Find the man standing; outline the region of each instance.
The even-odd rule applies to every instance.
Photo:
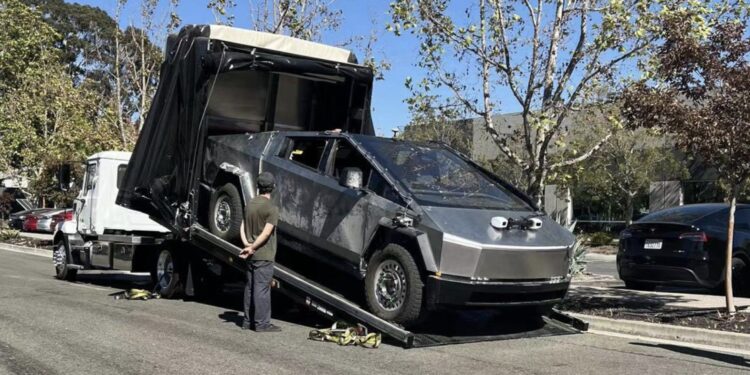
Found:
[[[241,236],[244,246],[239,256],[247,261],[248,266],[244,300],[244,314],[243,329],[252,329],[257,332],[276,332],[281,331],[280,327],[271,324],[271,285],[273,274],[273,265],[277,248],[276,229],[278,221],[279,211],[270,198],[275,186],[273,175],[268,172],[262,172],[257,179],[258,195],[246,205],[244,219],[241,230]]]

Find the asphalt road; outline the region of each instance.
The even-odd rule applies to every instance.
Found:
[[[619,280],[616,264],[615,257],[614,255],[608,255],[591,253],[586,255],[586,271],[595,274],[602,275],[611,276],[618,280]]]
[[[605,374],[732,373],[750,369],[750,358],[739,355],[591,334],[513,340],[405,350],[388,344],[374,350],[306,340],[311,320],[304,315],[275,321],[285,330],[280,333],[258,334],[238,329],[237,295],[217,303],[164,300],[137,301],[115,300],[109,295],[133,285],[99,276],[86,276],[82,282],[72,283],[54,280],[50,258],[0,250],[0,374],[41,374],[178,373],[182,374],[229,373],[379,373],[428,373]]]

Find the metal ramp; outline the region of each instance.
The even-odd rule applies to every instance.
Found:
[[[278,290],[323,316],[333,320],[342,320],[364,324],[370,329],[385,335],[385,340],[394,341],[406,348],[442,345],[473,342],[503,340],[527,337],[539,337],[578,333],[588,328],[586,323],[555,311],[550,317],[545,317],[543,324],[532,327],[522,327],[505,332],[495,332],[491,334],[462,335],[461,333],[441,331],[411,332],[396,324],[380,318],[331,290],[302,276],[275,262],[274,278],[279,282]],[[239,258],[240,248],[215,236],[197,223],[190,227],[192,243],[221,261],[241,271],[246,271],[245,260]]]

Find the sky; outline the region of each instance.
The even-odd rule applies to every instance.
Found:
[[[387,136],[392,134],[391,129],[400,128],[407,124],[410,118],[407,106],[404,102],[409,93],[404,84],[407,77],[420,77],[420,72],[413,65],[417,58],[418,46],[416,39],[408,35],[398,37],[385,30],[386,25],[389,20],[388,9],[391,0],[339,0],[332,3],[333,9],[341,9],[343,13],[343,20],[340,30],[336,33],[330,33],[323,36],[323,43],[337,45],[354,35],[370,35],[373,30],[378,34],[378,40],[375,49],[376,58],[385,58],[391,65],[391,69],[384,74],[384,79],[374,83],[372,105],[373,119],[378,135]],[[214,23],[214,16],[206,7],[207,0],[182,0],[178,8],[178,14],[182,20],[182,24],[203,24]],[[248,0],[237,0],[238,6],[234,11],[235,17],[234,26],[248,28],[250,24]],[[132,23],[138,26],[140,14],[137,0],[130,0],[124,9],[121,18],[122,26]],[[113,16],[115,8],[116,0],[76,0],[75,2],[100,7]],[[353,50],[361,59],[364,51]],[[161,14],[167,14],[166,9],[162,7]],[[161,3],[168,4],[167,0]]]

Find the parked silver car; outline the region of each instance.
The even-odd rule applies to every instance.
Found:
[[[37,227],[37,231],[40,232],[53,233],[55,230],[55,223],[53,219],[55,216],[62,213],[67,209],[63,208],[59,208],[46,211],[38,215]]]

